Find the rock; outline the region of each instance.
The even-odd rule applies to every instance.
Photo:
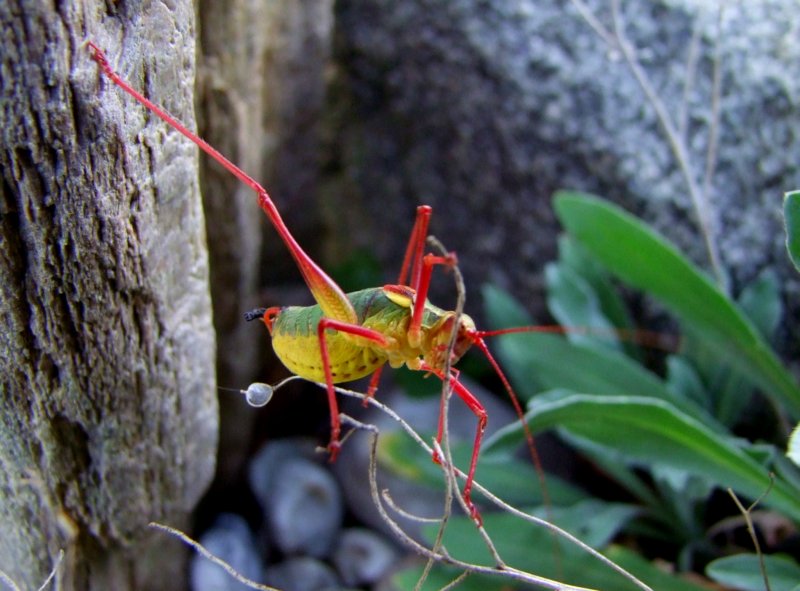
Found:
[[[370,530],[361,528],[352,528],[344,531],[337,542],[333,556],[333,561],[345,584],[353,586],[371,584],[382,578],[395,563],[399,556],[397,549],[385,538]]]
[[[272,542],[285,553],[305,553],[318,558],[328,556],[343,519],[344,507],[338,484],[332,474],[315,461],[308,458],[303,445],[292,441],[268,444],[252,463],[250,470],[250,483],[264,510]]]
[[[542,293],[542,263],[553,258],[559,229],[552,212],[551,197],[555,189],[576,188],[608,197],[653,224],[708,270],[709,260],[685,180],[653,109],[620,52],[602,39],[570,2],[539,0],[488,3],[478,0],[433,3],[417,1],[345,0],[336,3],[337,104],[340,108],[330,159],[340,172],[343,206],[336,207],[334,235],[359,243],[397,270],[417,203],[433,205],[432,232],[458,253],[468,290],[467,311],[480,321],[478,286],[486,280],[501,284],[527,300]],[[768,266],[778,268],[787,294],[796,294],[800,286],[786,259],[780,209],[782,192],[800,187],[800,136],[796,114],[800,103],[800,4],[795,0],[759,0],[727,4],[718,29],[718,3],[701,0],[659,0],[621,3],[627,36],[658,97],[684,137],[694,183],[702,184],[711,119],[713,55],[718,40],[722,69],[718,161],[709,194],[710,229],[734,292]],[[585,0],[600,24],[612,28],[607,0]],[[694,69],[686,70],[693,47],[697,51]]]
[[[263,564],[249,527],[243,518],[234,514],[221,514],[211,528],[205,532],[199,541],[213,555],[225,561],[244,577],[258,582],[262,581]],[[238,581],[222,568],[201,555],[195,554],[192,559],[190,569],[191,591],[247,591],[249,587]]]
[[[326,564],[313,558],[305,557],[298,557],[289,559],[274,566],[269,567],[265,572],[265,578],[268,584],[284,591],[331,591],[340,589],[339,581],[334,571]]]
[[[316,457],[315,451],[315,445],[310,439],[294,438],[289,438],[271,441],[263,446],[251,460],[248,469],[248,479],[251,489],[265,512],[274,483],[274,478],[280,468],[288,459],[301,458],[312,460]]]

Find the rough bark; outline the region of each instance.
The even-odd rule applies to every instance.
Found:
[[[265,186],[279,207],[288,225],[304,247],[315,252],[312,230],[317,219],[311,207],[319,171],[319,117],[324,104],[325,82],[323,73],[329,59],[332,11],[330,0],[229,1],[201,0],[197,5],[200,39],[198,93],[199,127],[204,138]],[[243,312],[257,306],[298,304],[274,289],[278,283],[301,281],[292,259],[258,206],[255,193],[207,157],[203,157],[201,178],[209,242],[214,319],[219,344],[217,364],[219,384],[242,389],[255,378],[263,380],[278,379],[268,373],[268,336],[264,327],[243,322]],[[223,394],[220,399],[221,425],[218,477],[227,482],[239,471],[252,435],[252,426],[256,414],[240,397]],[[270,292],[258,293],[259,261],[263,261]]]
[[[0,473],[0,568],[24,588],[37,588],[50,570],[59,548],[67,552],[61,568],[61,589],[178,588],[182,575],[179,546],[146,528],[152,519],[182,526],[213,474],[217,419],[208,270],[195,150],[101,77],[82,42],[89,37],[107,50],[112,65],[135,85],[191,125],[194,70],[193,14],[189,2],[114,5],[86,2],[49,3],[13,0],[1,3],[3,93],[0,114],[2,190],[0,194],[0,284],[2,324],[0,335]]]

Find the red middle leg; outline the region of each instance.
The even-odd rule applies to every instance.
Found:
[[[483,436],[488,420],[488,415],[480,401],[458,380],[458,372],[454,369],[451,373],[449,382],[452,384],[453,390],[476,416],[478,420],[471,458],[462,496],[470,512],[470,517],[479,525],[483,524],[481,517],[471,498],[471,493]],[[444,433],[444,426],[445,394],[443,393],[440,405],[440,412],[436,440],[441,443]],[[422,367],[423,371],[430,371],[440,379],[445,380],[443,372],[427,367]],[[435,451],[432,459],[439,464],[440,460]]]

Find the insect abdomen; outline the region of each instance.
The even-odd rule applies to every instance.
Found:
[[[273,348],[284,365],[292,372],[311,381],[325,382],[325,375],[322,363],[317,330],[317,326],[322,317],[322,312],[318,305],[307,307],[287,307],[282,309],[272,325],[272,338]],[[379,349],[365,345],[342,333],[332,331],[327,334],[326,338],[332,375],[334,383],[352,381],[371,374],[386,362],[387,358]],[[370,295],[376,295],[382,290],[366,290],[347,295],[355,305],[361,322],[369,310]]]

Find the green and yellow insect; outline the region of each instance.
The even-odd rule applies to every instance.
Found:
[[[480,516],[470,497],[481,442],[488,418],[483,405],[458,379],[458,372],[451,368],[473,344],[478,346],[494,366],[521,417],[521,408],[507,380],[485,344],[484,337],[511,332],[534,331],[538,327],[522,327],[497,331],[479,331],[469,316],[438,308],[426,300],[432,271],[435,266],[453,267],[456,263],[456,255],[425,254],[425,245],[432,209],[425,205],[419,207],[397,283],[346,294],[303,250],[291,234],[266,190],[252,178],[169,114],[134,89],[111,68],[105,55],[94,43],[88,42],[92,57],[110,80],[198,146],[232,174],[256,192],[259,204],[288,248],[316,302],[315,306],[262,308],[246,314],[246,319],[262,319],[270,332],[274,350],[288,370],[303,378],[326,384],[331,419],[331,435],[328,447],[331,461],[335,460],[340,448],[340,421],[334,384],[372,375],[367,396],[375,395],[381,368],[388,364],[393,367],[406,366],[412,370],[427,372],[445,380],[448,370],[451,387],[477,417],[477,426],[469,469],[464,487],[463,498],[474,520],[480,524]],[[534,461],[539,464],[529,432],[528,441]],[[443,421],[440,415],[437,439],[442,440]],[[457,331],[454,346],[449,345],[453,330]]]

